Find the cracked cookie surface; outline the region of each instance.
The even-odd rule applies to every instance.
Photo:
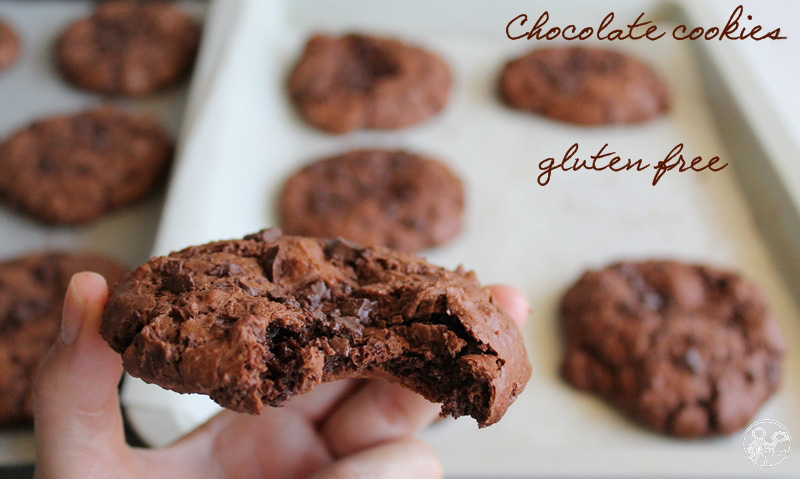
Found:
[[[166,3],[131,1],[107,1],[99,4],[91,16],[80,19],[69,26],[59,38],[56,48],[56,53],[59,67],[66,79],[80,88],[106,94],[138,96],[154,93],[175,84],[185,76],[193,66],[200,39],[200,29],[188,15],[177,8]]]
[[[82,271],[94,271],[104,276],[109,284],[113,284],[125,271],[124,267],[114,260],[100,255],[81,253],[36,253],[0,263],[0,426],[28,424],[32,422],[31,387],[34,373],[56,338],[60,329],[64,297],[72,275]]]
[[[510,62],[505,66],[500,79],[500,93],[506,103],[513,108],[541,114],[562,121],[586,125],[622,124],[643,122],[665,112],[669,105],[668,91],[664,83],[653,69],[638,59],[613,51],[594,48],[574,47],[541,48]]]
[[[601,270],[587,272],[566,292],[561,304],[564,351],[561,374],[576,388],[600,395],[647,427],[671,435],[688,438],[731,433],[747,425],[764,401],[772,395],[780,383],[784,345],[780,332],[758,288],[737,275],[708,266],[684,264],[672,261],[620,262]]]
[[[338,37],[318,34],[310,38],[288,81],[289,93],[300,113],[313,125],[328,132],[340,134],[359,129],[397,129],[420,123],[442,110],[447,102],[452,82],[450,70],[446,63],[436,55],[423,49],[389,38],[369,35],[351,34]]]
[[[266,405],[277,406],[321,383],[349,377],[384,378],[401,384],[442,405],[442,415],[472,415],[482,427],[497,422],[525,386],[531,370],[520,331],[471,272],[445,270],[416,257],[382,247],[366,248],[341,239],[327,240],[283,235],[274,228],[237,240],[215,242],[154,258],[127,275],[113,291],[104,312],[101,334],[122,357],[125,369],[135,376],[177,392],[206,394],[221,405],[240,412],[259,413]]]
[[[284,185],[280,199],[281,228],[288,234],[322,237],[344,237],[366,245],[378,245],[413,252],[444,243],[456,236],[461,230],[464,205],[464,190],[461,180],[442,163],[409,152],[388,150],[356,150],[312,163],[292,175]]]
[[[158,124],[148,116],[124,113],[112,107],[108,106],[71,115],[57,116],[38,121],[18,131],[0,145],[0,195],[6,203],[47,223],[72,225],[86,223],[108,212],[133,202],[150,193],[163,179],[172,155],[172,143]]]

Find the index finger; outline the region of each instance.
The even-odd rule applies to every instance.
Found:
[[[523,328],[530,314],[530,306],[525,296],[515,287],[508,285],[493,285],[488,287],[498,304],[514,321],[521,330]]]

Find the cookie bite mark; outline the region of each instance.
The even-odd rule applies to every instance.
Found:
[[[652,68],[638,59],[613,51],[595,48],[575,47],[540,48],[506,64],[500,77],[499,88],[502,99],[513,108],[543,115],[557,120],[589,126],[638,123],[651,119],[667,111],[669,107],[669,97],[666,85]]]
[[[164,3],[114,0],[100,3],[92,15],[74,22],[61,35],[56,46],[56,54],[59,68],[66,79],[76,86],[87,90],[114,95],[141,96],[158,92],[179,82],[192,69],[199,44],[200,28],[188,15],[171,5]]]
[[[617,263],[602,270],[586,272],[566,293],[561,304],[563,338],[565,346],[562,367],[563,377],[578,389],[594,393],[604,398],[650,429],[685,438],[729,434],[747,425],[759,408],[779,386],[785,346],[775,321],[768,311],[764,298],[758,288],[734,274],[703,265],[691,265],[668,261]]]
[[[355,150],[340,155],[316,161],[293,174],[286,182],[280,195],[279,212],[281,227],[289,234],[322,237],[344,237],[366,245],[379,245],[412,252],[448,242],[461,231],[465,199],[463,183],[444,163],[405,151],[381,150]]]
[[[288,83],[289,93],[301,115],[314,126],[331,133],[341,134],[360,129],[397,129],[422,122],[442,110],[446,104],[451,86],[451,73],[444,61],[434,54],[391,38],[357,34],[351,34],[339,37],[317,34],[309,39],[299,60],[292,70]]]
[[[127,372],[174,391],[204,393],[222,405],[241,412],[258,413],[266,405],[275,406],[324,382],[353,377],[383,378],[400,383],[442,406],[442,415],[471,415],[483,427],[497,422],[524,388],[531,371],[520,332],[471,272],[445,270],[416,257],[384,248],[367,248],[341,239],[325,240],[293,236],[277,236],[274,229],[241,239],[211,243],[155,258],[126,277],[112,293],[103,316],[102,335],[122,357]]]

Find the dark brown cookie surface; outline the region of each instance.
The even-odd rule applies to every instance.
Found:
[[[281,235],[279,230],[266,230],[239,240],[217,242],[154,258],[125,277],[113,291],[104,312],[101,333],[114,350],[122,354],[124,368],[133,375],[174,391],[206,394],[221,405],[242,412],[259,413],[265,405],[276,406],[318,384],[348,377],[384,378],[401,383],[433,401],[443,403],[442,414],[473,416],[482,427],[498,421],[527,383],[531,370],[520,331],[470,272],[445,270],[416,257],[385,248],[363,248],[343,240],[327,240]]]
[[[10,25],[1,20],[0,21],[0,72],[11,66],[16,60],[19,55],[20,49],[20,42],[16,33]]]
[[[58,64],[65,78],[78,87],[92,91],[108,94],[132,96],[147,95],[176,84],[186,75],[193,66],[199,43],[200,33],[198,25],[186,14],[175,7],[165,3],[132,1],[107,1],[99,4],[93,14],[70,25],[59,38],[56,49]]]
[[[558,120],[585,125],[621,124],[642,122],[661,114],[668,109],[669,101],[667,88],[654,70],[640,60],[612,51],[593,48],[571,47],[567,48],[541,48],[510,62],[505,66],[500,79],[500,92],[505,102],[513,108],[541,114]]]
[[[288,83],[289,92],[300,113],[314,126],[332,133],[342,133],[362,129],[396,129],[420,123],[442,110],[447,102],[451,85],[451,73],[444,61],[432,53],[390,38],[355,34],[338,37],[317,34],[310,38],[300,59],[295,66]]]
[[[357,150],[315,162],[292,175],[285,184],[279,202],[281,227],[287,234],[323,237],[344,237],[366,245],[379,245],[412,252],[445,243],[461,231],[464,203],[464,190],[461,181],[443,163],[404,151],[380,150]]]
[[[107,212],[128,204],[150,193],[162,180],[172,156],[172,144],[158,124],[147,116],[124,113],[110,106],[72,115],[58,116],[38,121],[18,131],[0,145],[0,195],[6,203],[43,221],[55,224],[80,224],[88,222]]]
[[[619,263],[598,271],[589,271],[567,291],[562,302],[562,331],[565,344],[562,372],[567,381],[579,389],[600,395],[649,428],[679,437],[688,438],[730,433],[746,426],[762,404],[780,384],[784,344],[776,323],[769,313],[763,297],[757,287],[734,274],[708,267],[668,261],[647,261],[636,263]]]
[[[29,424],[32,420],[31,387],[33,376],[39,364],[55,340],[59,332],[64,296],[72,275],[82,271],[94,271],[103,275],[111,285],[125,272],[123,266],[115,261],[104,256],[88,254],[43,253],[24,256],[17,259],[0,263],[0,426]]]

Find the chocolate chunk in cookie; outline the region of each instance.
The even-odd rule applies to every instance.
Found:
[[[125,206],[150,193],[163,179],[172,155],[172,144],[158,124],[150,117],[125,113],[110,106],[67,116],[58,116],[38,121],[18,131],[0,145],[0,196],[10,205],[47,223],[71,225],[86,223],[109,211]]]
[[[434,54],[420,48],[405,44],[395,39],[356,34],[337,37],[316,34],[309,40],[299,61],[295,66],[288,83],[289,92],[301,115],[314,126],[331,133],[339,134],[361,129],[396,129],[420,123],[442,110],[447,102],[451,86],[451,73],[445,62]]]
[[[541,114],[562,121],[586,125],[597,125],[639,123],[659,115],[668,109],[669,102],[667,88],[656,72],[640,60],[612,51],[593,48],[575,47],[555,47],[538,49],[505,65],[500,80],[500,92],[505,102],[513,108]]]
[[[669,261],[646,261],[616,264],[601,270],[587,272],[566,293],[562,302],[562,329],[565,346],[562,371],[567,381],[577,388],[600,395],[647,427],[671,435],[688,438],[731,433],[747,425],[764,401],[772,395],[780,383],[784,344],[776,323],[768,311],[763,296],[756,286],[731,273],[700,265],[690,265]]]
[[[114,350],[122,354],[124,368],[133,375],[177,392],[206,394],[221,405],[240,412],[259,413],[265,405],[277,406],[323,382],[355,377],[392,379],[433,401],[443,403],[442,414],[473,416],[482,427],[497,422],[526,385],[531,369],[520,332],[471,272],[445,270],[419,258],[383,247],[365,248],[341,239],[328,240],[279,235],[275,229],[238,240],[221,241],[154,258],[127,275],[114,289],[104,311],[101,333]]]
[[[32,422],[31,387],[34,373],[59,333],[65,293],[72,275],[82,271],[93,271],[102,274],[111,285],[125,272],[123,266],[110,258],[89,254],[39,253],[0,263],[0,426],[24,425]]]
[[[198,25],[186,14],[168,3],[126,0],[101,2],[91,16],[80,19],[68,27],[58,40],[56,51],[58,64],[65,78],[80,88],[106,94],[132,96],[146,95],[162,90],[179,82],[192,69],[199,43],[200,33]]]
[[[16,33],[10,25],[1,20],[0,21],[0,72],[8,68],[15,62],[19,55],[20,49],[20,42]]]
[[[323,237],[344,237],[366,245],[381,245],[412,252],[445,243],[461,231],[464,205],[464,190],[460,179],[440,162],[404,151],[378,150],[356,150],[337,156],[320,160],[298,171],[287,180],[282,192],[279,205],[281,227],[287,234]]]

